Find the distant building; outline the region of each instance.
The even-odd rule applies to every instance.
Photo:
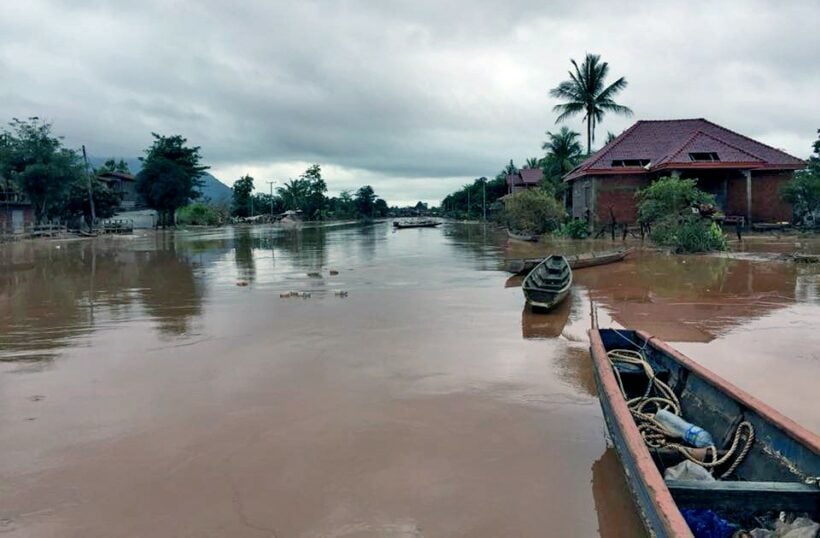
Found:
[[[562,178],[570,185],[570,202],[573,218],[591,218],[593,224],[610,222],[612,211],[618,223],[631,223],[637,220],[635,192],[660,177],[669,176],[698,179],[698,188],[715,195],[717,204],[727,217],[748,222],[789,221],[792,216],[791,207],[779,198],[779,188],[792,178],[795,171],[806,167],[805,162],[786,153],[703,119],[639,121]]]
[[[122,198],[121,205],[121,209],[126,210],[132,210],[141,206],[141,199],[136,189],[136,177],[130,174],[121,172],[105,172],[97,176],[98,180],[106,184],[112,190],[120,194]]]
[[[0,191],[0,234],[23,233],[26,228],[34,224],[35,220],[35,216],[33,206],[23,194],[12,191]]]
[[[516,174],[507,174],[507,185],[508,189],[507,193],[510,194],[533,188],[538,187],[543,178],[543,173],[541,169],[535,168],[522,168]]]

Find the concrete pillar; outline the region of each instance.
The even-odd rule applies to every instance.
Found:
[[[747,225],[751,226],[752,222],[752,179],[750,170],[744,170],[743,174],[746,180],[746,217]]]

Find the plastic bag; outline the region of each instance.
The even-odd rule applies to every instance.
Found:
[[[667,468],[664,473],[664,480],[691,481],[715,481],[715,478],[703,467],[689,460],[686,460],[674,466]]]

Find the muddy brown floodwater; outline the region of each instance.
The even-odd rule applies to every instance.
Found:
[[[578,271],[571,299],[552,315],[534,315],[525,309],[520,289],[498,269],[504,256],[537,251],[607,248],[607,242],[530,246],[509,244],[503,236],[479,225],[445,224],[442,228],[393,231],[386,222],[369,225],[330,225],[292,230],[264,227],[144,234],[139,237],[0,245],[0,531],[9,536],[65,537],[206,536],[348,537],[481,536],[640,536],[642,531],[613,450],[608,445],[586,349],[590,297],[597,303],[601,321],[650,330],[815,432],[820,429],[816,384],[820,376],[820,294],[817,270],[776,260],[769,252],[818,251],[820,244],[792,239],[747,243],[736,257],[673,257],[643,250],[624,263]],[[309,298],[280,297],[292,291],[311,293]]]

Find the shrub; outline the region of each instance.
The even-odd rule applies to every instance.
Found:
[[[682,179],[671,177],[661,177],[647,187],[637,191],[639,220],[644,223],[651,223],[671,215],[676,215],[695,205],[714,205],[715,201],[714,196],[698,189],[697,184],[697,179]]]
[[[637,192],[639,221],[651,226],[650,238],[659,245],[673,247],[676,252],[701,252],[726,249],[728,245],[720,227],[709,218],[702,217],[697,210],[693,212],[692,208],[698,206],[714,206],[714,196],[696,188],[697,179],[681,179],[670,177],[663,177]]]
[[[540,189],[532,189],[512,194],[506,198],[504,208],[499,216],[500,222],[512,230],[536,233],[542,233],[556,229],[564,218],[565,213],[561,204],[548,193]]]
[[[727,249],[727,241],[721,229],[716,223],[697,214],[690,214],[679,217],[675,216],[666,217],[655,222],[649,237],[657,244],[672,247],[677,252],[689,253],[715,251],[722,251]]]
[[[555,232],[555,235],[575,239],[583,239],[589,236],[589,227],[587,222],[583,220],[575,219],[562,224]]]
[[[218,208],[202,203],[195,203],[186,206],[178,210],[176,219],[178,224],[197,225],[207,225],[211,226],[223,224],[223,216]]]

